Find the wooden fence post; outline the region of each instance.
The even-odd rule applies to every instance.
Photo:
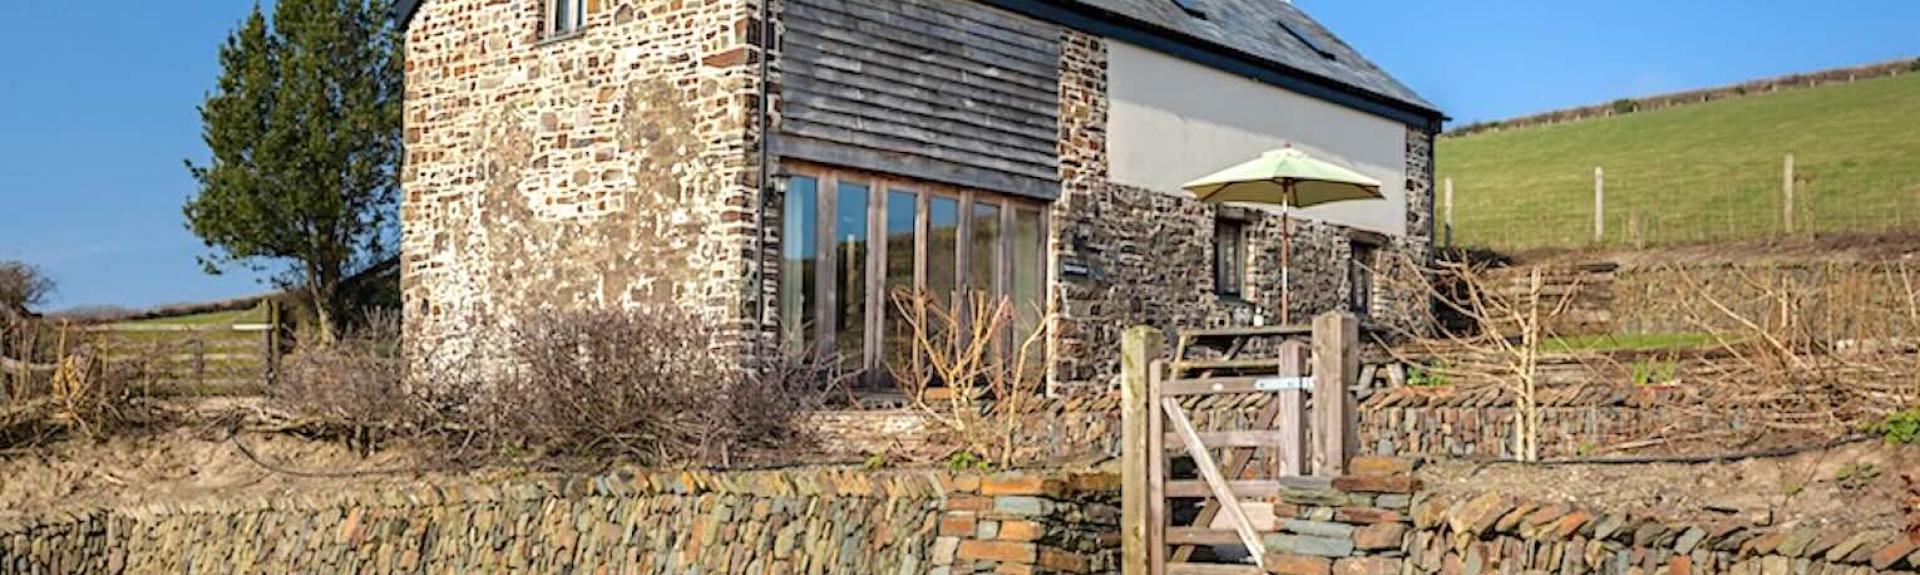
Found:
[[[1357,382],[1359,368],[1358,321],[1354,316],[1339,312],[1331,312],[1315,318],[1313,325],[1314,359],[1314,404],[1315,442],[1319,445],[1316,475],[1337,476],[1345,474],[1348,460],[1357,450],[1355,414],[1356,408],[1350,388]]]
[[[1604,244],[1605,224],[1605,205],[1604,196],[1605,180],[1603,167],[1596,167],[1594,173],[1594,244]]]
[[[1454,244],[1454,185],[1451,177],[1447,177],[1444,181],[1444,238],[1446,247],[1451,248]]]
[[[1280,465],[1275,476],[1306,476],[1311,474],[1307,428],[1306,393],[1304,389],[1289,388],[1280,392],[1278,397],[1280,429]],[[1279,345],[1280,364],[1279,373],[1281,377],[1307,377],[1311,352],[1306,344],[1297,340],[1288,340]]]
[[[1148,538],[1149,510],[1148,483],[1150,475],[1148,468],[1150,428],[1155,410],[1149,408],[1151,397],[1149,382],[1153,362],[1160,358],[1164,344],[1164,334],[1156,328],[1138,325],[1123,333],[1121,386],[1122,396],[1122,485],[1123,489],[1122,572],[1126,575],[1146,575],[1148,566]]]
[[[1783,186],[1784,194],[1784,225],[1786,233],[1790,235],[1795,233],[1795,157],[1791,152],[1785,155],[1784,164]]]

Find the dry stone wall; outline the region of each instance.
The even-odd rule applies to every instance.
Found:
[[[1430,498],[1416,505],[1413,515],[1415,531],[1405,544],[1407,573],[1457,575],[1496,573],[1536,573],[1638,575],[1738,574],[1743,575],[1854,575],[1872,573],[1910,573],[1920,565],[1920,548],[1908,535],[1889,530],[1864,530],[1843,526],[1760,528],[1734,520],[1710,524],[1683,524],[1621,514],[1613,514],[1561,504],[1521,500],[1494,493],[1450,499]]]
[[[1512,399],[1495,386],[1469,390],[1432,390],[1404,388],[1372,396],[1360,406],[1358,428],[1362,449],[1379,455],[1477,458],[1513,458],[1514,412]],[[1539,396],[1541,421],[1539,441],[1540,457],[1551,458],[1587,456],[1600,448],[1650,437],[1685,425],[1686,429],[1733,428],[1739,425],[1733,417],[1718,421],[1702,419],[1698,409],[1685,409],[1672,397],[1677,390],[1655,386],[1597,385],[1576,388],[1543,390]]]
[[[1117,552],[1117,478],[1103,475],[1032,474],[960,475],[926,472],[873,472],[829,469],[746,473],[665,472],[589,477],[485,487],[442,488],[427,486],[403,492],[316,493],[282,498],[83,511],[17,523],[0,523],[0,574],[79,573],[459,573],[514,572],[544,573],[915,574],[943,575],[986,572],[1113,573]]]

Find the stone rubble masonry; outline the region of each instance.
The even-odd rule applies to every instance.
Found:
[[[1364,452],[1387,455],[1445,457],[1511,457],[1514,435],[1512,399],[1493,386],[1472,389],[1438,388],[1432,389],[1400,388],[1368,397],[1358,409],[1358,432]],[[1714,421],[1668,397],[1678,390],[1628,384],[1541,389],[1541,457],[1576,457],[1600,447],[1643,438],[1682,421],[1701,427],[1739,425],[1734,420]]]
[[[0,520],[0,575],[52,573],[301,572],[416,573],[503,572],[957,575],[995,573],[1118,574],[1119,477],[1113,474],[1042,471],[987,474],[818,468],[754,472],[660,471],[461,487],[426,485],[401,490],[310,493],[271,498],[64,512],[25,520]],[[1920,546],[1903,533],[1837,524],[1761,527],[1739,518],[1688,525],[1564,504],[1520,500],[1501,493],[1431,495],[1407,474],[1408,464],[1363,455],[1353,467],[1373,474],[1336,478],[1316,487],[1290,487],[1267,499],[1281,525],[1264,536],[1269,573],[1290,575],[1480,575],[1493,573],[1819,575],[1910,574],[1920,567]]]
[[[1522,501],[1495,492],[1449,498],[1428,497],[1413,506],[1413,531],[1404,548],[1408,569],[1399,573],[1462,575],[1497,573],[1535,573],[1645,575],[1665,574],[1826,575],[1881,573],[1912,573],[1920,564],[1920,548],[1905,534],[1892,530],[1860,529],[1845,525],[1786,527],[1759,527],[1738,519],[1699,524],[1675,524],[1640,516],[1605,513],[1567,505]]]
[[[758,71],[757,4],[751,0],[595,0],[587,3],[586,28],[575,37],[542,38],[542,2],[478,0],[425,1],[407,32],[404,195],[402,207],[403,295],[408,348],[415,359],[454,362],[489,353],[479,339],[533,311],[679,305],[715,322],[722,346],[740,345],[752,303],[748,293],[753,227]]]
[[[760,472],[648,472],[465,487],[424,485],[406,490],[311,493],[272,498],[76,511],[22,521],[0,520],[0,574],[76,573],[99,574],[216,572],[227,573],[351,572],[364,573],[658,573],[951,575],[961,573],[1117,573],[1119,478],[1110,475],[1037,472],[990,475],[844,469],[803,469]]]

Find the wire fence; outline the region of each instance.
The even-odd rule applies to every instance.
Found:
[[[1772,160],[1723,164],[1679,163],[1669,166],[1632,166],[1618,169],[1601,166],[1578,173],[1530,174],[1530,178],[1477,187],[1474,181],[1443,176],[1437,236],[1456,245],[1515,251],[1547,248],[1646,247],[1791,237],[1811,234],[1872,233],[1920,229],[1920,161],[1782,158]]]

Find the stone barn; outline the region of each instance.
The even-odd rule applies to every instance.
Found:
[[[1279,217],[1267,207],[1203,205],[1178,188],[1184,182],[1290,143],[1381,180],[1385,199],[1296,211],[1292,317],[1347,308],[1380,327],[1407,326],[1429,302],[1389,261],[1426,262],[1432,248],[1432,144],[1444,115],[1286,0],[410,0],[397,6],[406,37],[403,283],[409,345],[448,344],[532,310],[678,304],[716,323],[725,347],[745,359],[780,345],[835,350],[866,367],[883,367],[901,327],[887,292],[909,287],[937,294],[987,293],[1014,299],[1026,328],[1046,320],[1051,381],[1101,381],[1117,370],[1118,335],[1125,326],[1212,327],[1275,322],[1280,304]]]

